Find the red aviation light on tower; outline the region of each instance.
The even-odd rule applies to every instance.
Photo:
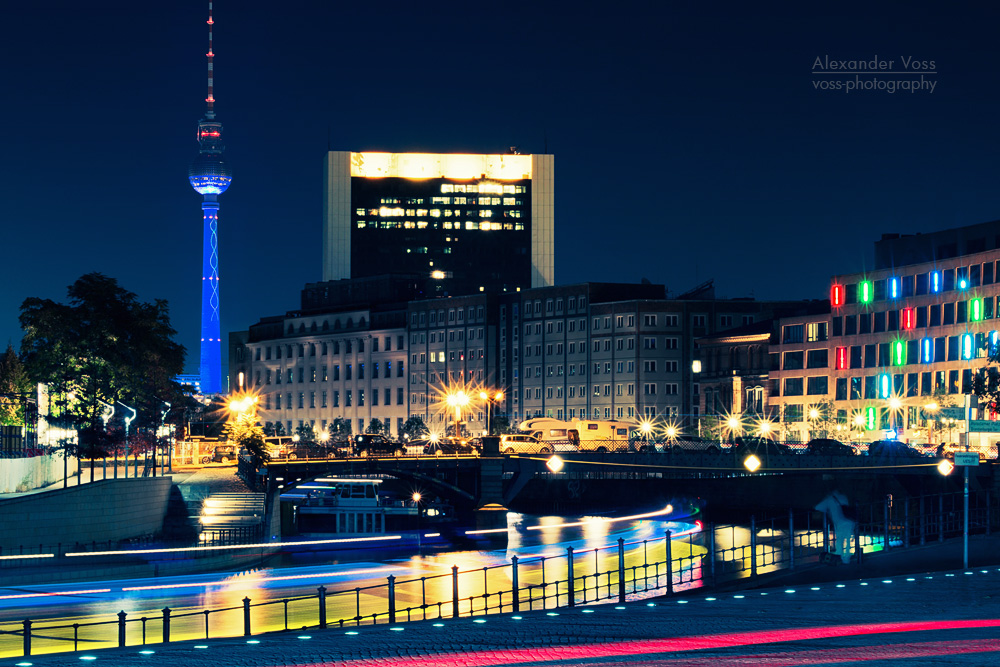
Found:
[[[845,287],[841,284],[834,284],[831,288],[831,294],[830,298],[832,307],[839,307],[844,305],[845,299]]]

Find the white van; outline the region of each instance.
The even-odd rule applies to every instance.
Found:
[[[619,451],[627,451],[630,434],[638,425],[629,422],[585,420],[567,421],[540,417],[524,421],[519,425],[519,429],[528,433],[544,443],[552,443],[554,451],[594,451],[598,452]]]

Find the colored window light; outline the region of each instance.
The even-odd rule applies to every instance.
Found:
[[[900,366],[906,364],[906,344],[902,341],[896,341],[892,343],[892,359],[893,365]]]
[[[921,343],[921,361],[924,363],[932,363],[934,358],[933,340],[930,338],[924,338]]]
[[[969,360],[973,358],[974,354],[974,339],[973,334],[968,333],[961,335],[961,351],[962,359]]]
[[[931,293],[937,293],[941,291],[942,284],[941,271],[934,271],[930,273]]]
[[[847,349],[846,347],[838,347],[836,351],[836,370],[843,370],[848,368]]]
[[[914,308],[904,308],[901,312],[902,329],[907,330],[913,329],[915,325]]]
[[[863,281],[858,284],[858,301],[866,304],[872,302],[873,292],[873,287],[871,281]]]
[[[878,389],[879,397],[883,399],[887,399],[891,396],[892,384],[890,374],[880,374],[878,377]]]
[[[963,290],[968,288],[969,284],[967,279],[963,278],[958,281],[958,287]]]
[[[894,277],[889,279],[888,284],[890,298],[894,299],[899,297],[899,278]]]
[[[989,346],[989,355],[993,356],[997,354],[997,344],[999,339],[1000,341],[1000,336],[997,331],[991,331],[988,336]]]
[[[983,300],[979,298],[970,300],[969,309],[971,321],[981,321],[983,317]]]
[[[837,307],[844,305],[845,299],[845,289],[843,285],[836,284],[831,287],[831,302],[832,306]]]
[[[876,409],[873,407],[867,407],[865,410],[865,430],[874,430],[876,426],[877,420]]]

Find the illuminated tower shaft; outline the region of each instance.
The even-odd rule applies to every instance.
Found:
[[[201,391],[204,395],[222,393],[222,375],[218,238],[218,195],[226,191],[231,181],[231,173],[224,157],[224,147],[222,141],[222,124],[215,121],[214,102],[214,54],[212,44],[212,3],[209,1],[208,36],[209,41],[208,62],[208,94],[206,100],[207,107],[205,117],[198,124],[199,154],[189,168],[189,182],[198,193],[203,195],[203,251],[200,362],[199,370]]]
[[[221,338],[218,245],[218,214],[219,206],[216,195],[206,193],[202,204],[203,216],[203,253],[200,364],[199,370],[201,390],[205,394],[213,394],[222,392],[221,367]]]

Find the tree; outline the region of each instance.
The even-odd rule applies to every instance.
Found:
[[[28,298],[21,304],[20,321],[24,334],[21,345],[21,355],[28,377],[34,382],[44,382],[67,397],[67,410],[75,419],[78,428],[97,428],[108,405],[124,404],[137,410],[131,428],[154,428],[162,423],[165,404],[180,404],[183,394],[174,378],[183,371],[185,349],[172,339],[176,332],[170,324],[168,304],[160,298],[150,303],[140,301],[135,294],[119,286],[116,280],[98,273],[82,275],[68,290],[68,304],[35,297]]]
[[[378,434],[383,433],[384,429],[384,423],[379,419],[372,418],[367,428],[366,432],[369,433]]]
[[[19,356],[10,343],[5,353],[0,356],[0,425],[23,425],[25,416],[24,401],[31,389],[32,385]]]
[[[316,441],[316,437],[314,429],[311,423],[306,422],[305,424],[296,428],[295,435],[299,435],[299,441],[303,443],[314,444]]]
[[[227,439],[239,447],[248,451],[255,461],[255,467],[270,460],[270,455],[268,451],[263,429],[257,422],[256,410],[248,410],[240,413],[233,419],[226,424],[225,433]]]
[[[330,431],[331,436],[335,436],[339,439],[349,438],[352,433],[352,420],[339,417],[333,420],[331,424]]]
[[[506,415],[498,415],[493,418],[491,425],[491,434],[504,434],[513,433],[517,430]]]
[[[405,422],[401,430],[400,435],[406,439],[414,439],[426,435],[429,431],[421,416],[411,416]]]

